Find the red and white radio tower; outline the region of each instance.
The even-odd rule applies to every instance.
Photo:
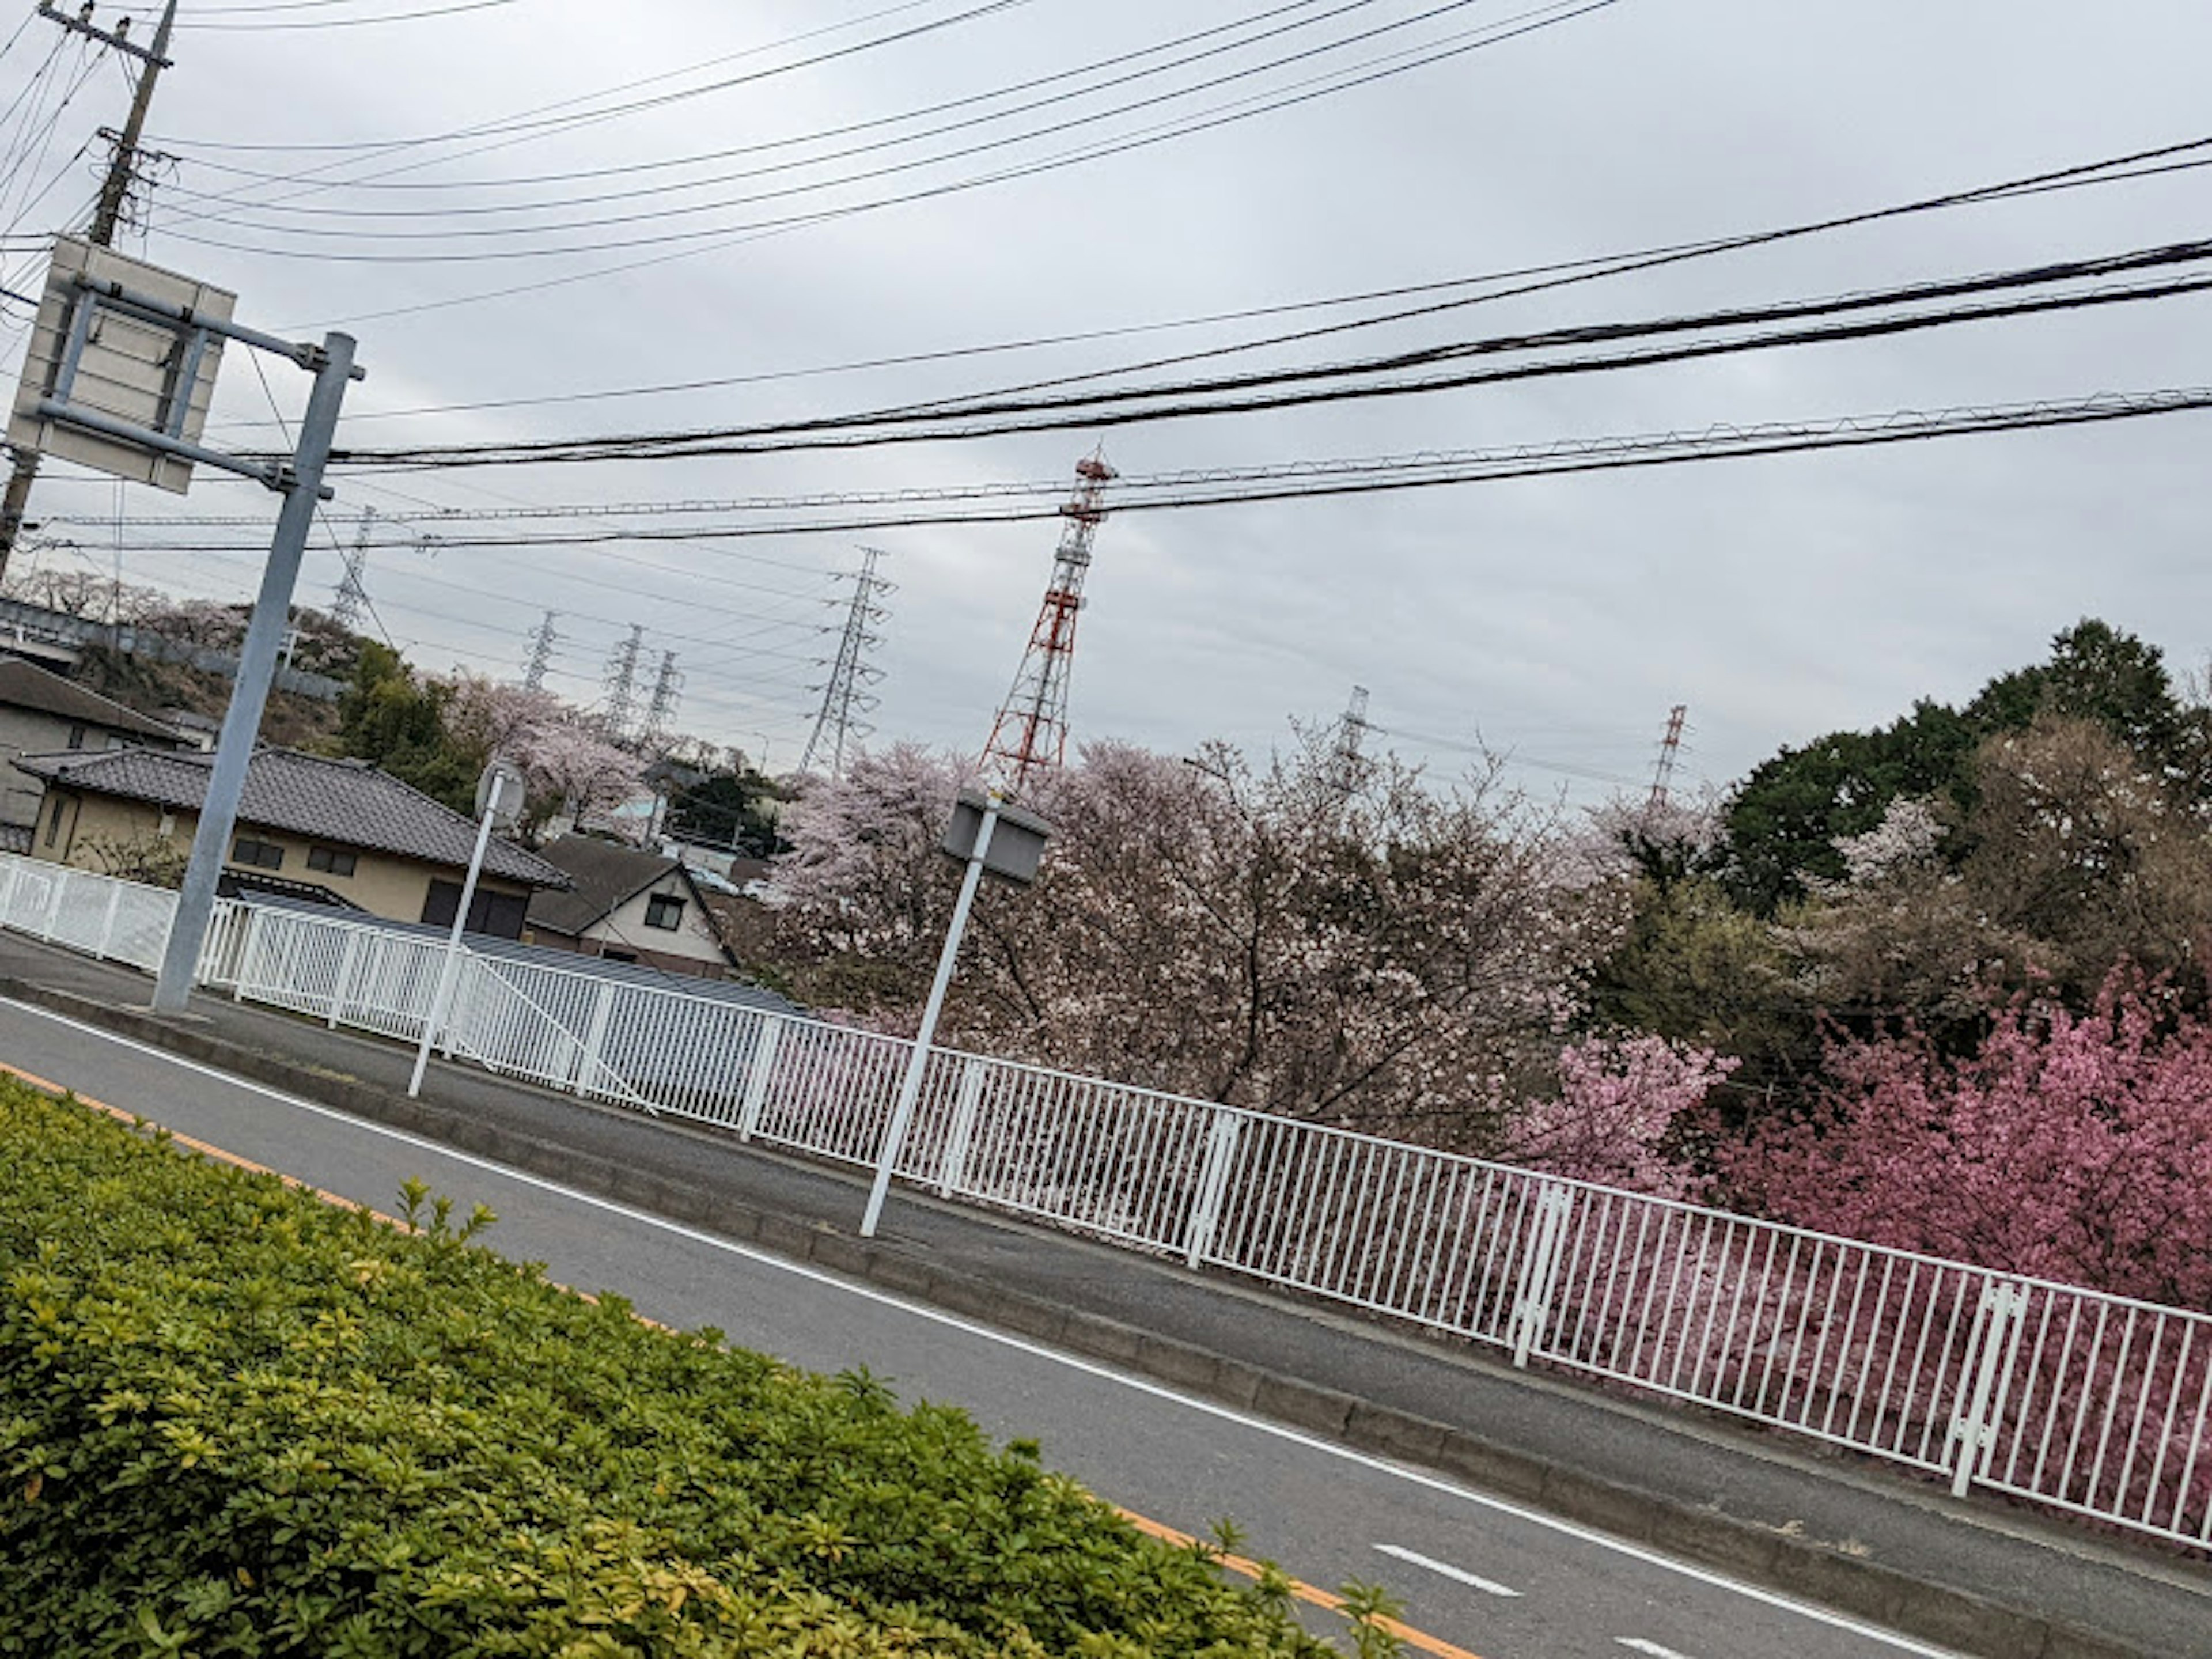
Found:
[[[1062,766],[1067,731],[1066,713],[1079,613],[1085,603],[1082,592],[1097,529],[1105,516],[1104,488],[1117,475],[1099,453],[1078,463],[1075,494],[1060,510],[1066,524],[1056,553],[1054,572],[1022,663],[981,759],[986,776],[1011,794],[1018,795],[1037,774]]]

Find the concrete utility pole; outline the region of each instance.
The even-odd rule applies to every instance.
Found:
[[[127,17],[112,32],[99,29],[89,22],[90,6],[80,16],[65,14],[42,3],[38,15],[114,50],[143,60],[130,110],[118,139],[86,238],[95,246],[111,247],[136,172],[144,126],[160,73],[171,62],[167,55],[177,11],[177,0],[167,0],[150,47],[139,47],[127,39]],[[40,468],[36,451],[19,450],[0,505],[0,581],[3,579],[25,516],[29,492]]]

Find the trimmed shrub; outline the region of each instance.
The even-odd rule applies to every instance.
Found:
[[[928,1404],[904,1412],[866,1373],[823,1379],[724,1346],[719,1333],[649,1329],[617,1297],[588,1302],[470,1242],[487,1214],[462,1225],[410,1193],[410,1237],[283,1186],[198,1159],[77,1105],[0,1083],[0,1655],[333,1656],[333,1659],[783,1656],[1318,1655],[1328,1652],[1289,1619],[1281,1596],[1230,1586],[1200,1553],[1157,1545],[1022,1446],[996,1451],[963,1413]]]

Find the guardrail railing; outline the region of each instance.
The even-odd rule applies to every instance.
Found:
[[[2212,1547],[2212,1317],[1236,1108],[942,1048],[932,1053],[898,1173],[916,1187],[1403,1320],[1532,1360],[1735,1415],[1947,1479],[1961,1496],[1978,1486],[2189,1546]],[[472,951],[464,957],[441,1047],[452,1056],[504,1075],[863,1167],[875,1160],[911,1046],[903,1040],[599,974]],[[437,980],[441,941],[347,916],[233,902],[222,905],[200,965],[204,984],[330,1024],[419,1041]],[[0,854],[0,925],[151,971],[158,965],[173,894]]]

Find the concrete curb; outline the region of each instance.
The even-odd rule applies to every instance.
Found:
[[[643,1173],[344,1077],[319,1072],[158,1016],[19,980],[3,980],[0,993],[361,1118],[386,1124],[643,1211],[831,1270],[994,1327],[1109,1363],[1207,1399],[1468,1483],[1488,1492],[1838,1612],[1987,1659],[2169,1659],[2166,1656],[1917,1578],[1900,1568],[1659,1493],[1595,1478],[1455,1427],[1361,1400],[1098,1316],[1072,1310],[927,1262],[895,1247],[739,1204],[686,1182]]]

